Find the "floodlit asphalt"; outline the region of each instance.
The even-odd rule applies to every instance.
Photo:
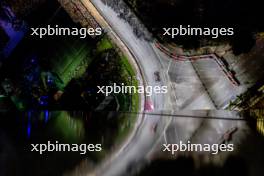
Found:
[[[137,62],[142,72],[146,85],[151,86],[159,85],[160,86],[165,85],[169,87],[169,92],[166,94],[154,94],[148,98],[154,105],[154,112],[158,113],[162,111],[170,112],[178,110],[198,110],[215,109],[222,106],[235,91],[226,78],[221,73],[221,71],[214,62],[205,60],[194,63],[188,62],[177,63],[173,61],[156,48],[153,42],[149,42],[138,38],[134,33],[132,27],[122,19],[118,17],[117,13],[109,7],[102,3],[101,0],[91,0],[92,4],[95,6],[99,13],[111,27],[105,30],[109,32],[114,31],[133,55]],[[134,135],[121,150],[117,152],[118,154],[104,162],[96,170],[94,175],[105,176],[119,176],[128,175],[131,171],[131,167],[135,168],[144,162],[148,155],[163,137],[173,122],[176,122],[171,117],[161,116],[157,116],[146,114],[143,121]],[[196,121],[192,119],[182,119],[183,122],[179,122],[182,131],[178,134],[175,142],[179,140],[185,140],[194,132],[186,127],[192,125],[194,130],[196,127]],[[210,123],[216,131],[218,126],[222,127],[224,124],[217,121]],[[161,77],[161,82],[155,81],[154,72],[159,70]],[[204,138],[215,138],[226,129],[216,132],[214,136],[209,137],[211,132],[204,136]],[[153,133],[153,128],[157,124],[157,131]],[[224,97],[222,94],[224,89]]]

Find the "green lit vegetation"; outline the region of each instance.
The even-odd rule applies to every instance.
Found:
[[[53,69],[61,78],[65,85],[64,92],[69,98],[65,100],[71,105],[77,105],[78,103],[82,106],[89,108],[90,105],[96,107],[106,98],[95,93],[84,96],[85,101],[84,103],[80,103],[83,99],[78,97],[83,90],[102,84],[107,85],[111,82],[115,82],[118,84],[132,85],[137,87],[138,83],[135,72],[133,68],[126,57],[120,53],[112,42],[105,36],[93,46],[80,41],[66,42],[54,49],[56,54],[52,56],[51,62],[52,60]],[[133,127],[137,117],[136,111],[137,112],[139,108],[139,94],[114,94],[115,98],[117,99],[118,109],[119,112],[134,112],[132,113],[118,113],[111,119],[105,118],[109,115],[108,111],[97,114],[88,115],[86,120],[83,119],[82,115],[72,115],[65,112],[57,114],[57,117],[52,120],[53,121],[52,129],[55,129],[54,133],[59,136],[60,139],[70,142],[77,142],[102,143],[104,150],[98,153],[90,153],[91,157],[95,160],[100,160],[105,157],[109,150],[116,144],[120,144],[127,136]],[[79,98],[72,101],[73,96]],[[90,98],[92,97],[99,97],[96,99]]]
[[[120,107],[120,111],[124,111],[126,112],[128,111],[133,113],[129,113],[123,114],[121,113],[119,118],[120,120],[120,127],[117,134],[116,138],[116,142],[118,143],[122,142],[124,138],[128,135],[130,131],[133,127],[135,123],[137,115],[135,112],[138,112],[139,108],[139,103],[140,99],[138,94],[127,95],[123,94],[120,94],[116,95],[118,99]],[[119,59],[122,70],[121,71],[121,75],[120,75],[123,79],[125,84],[128,85],[132,85],[136,87],[138,86],[138,80],[136,79],[136,75],[134,70],[130,63],[129,62],[127,57],[123,55],[119,55],[120,57]],[[97,49],[98,52],[103,52],[114,48],[114,46],[111,42],[107,37],[104,37],[99,43]]]
[[[56,117],[55,117],[51,119],[53,122],[51,126],[51,129],[54,130],[54,131],[58,138],[62,141],[74,143],[81,143],[84,138],[84,136],[85,130],[84,125],[81,119],[75,118],[70,117],[70,116],[67,112],[63,111],[58,111],[60,112],[56,112]]]
[[[53,69],[60,77],[63,80],[64,84],[68,84],[71,79],[74,78],[79,77],[84,74],[88,66],[92,60],[91,51],[92,48],[85,42],[84,42],[79,39],[80,40],[68,41],[70,40],[63,41],[62,45],[58,46],[57,44],[57,47],[59,47],[54,49],[57,51],[51,60],[55,64],[51,64],[55,66]]]
[[[135,123],[137,116],[138,115],[134,112],[138,112],[139,108],[139,95],[137,94],[132,94],[132,95],[128,97],[131,99],[130,103],[130,107],[129,111],[133,113],[129,114],[123,114],[123,116],[127,116],[123,118],[123,122],[121,127],[119,130],[119,135],[117,138],[117,142],[121,142],[128,134],[133,127]],[[121,61],[123,68],[126,68],[123,71],[123,76],[127,78],[128,78],[128,85],[131,85],[137,87],[138,85],[138,81],[136,78],[136,76],[134,70],[128,61],[128,60],[124,55],[122,58],[121,56]]]
[[[98,42],[97,50],[98,52],[102,52],[106,50],[114,48],[113,47],[113,46],[109,40],[108,41],[107,37],[103,37],[99,43]]]

